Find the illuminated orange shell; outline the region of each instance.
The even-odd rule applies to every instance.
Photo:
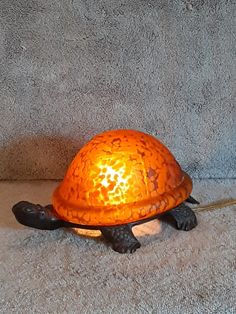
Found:
[[[67,221],[88,226],[109,226],[129,223],[151,217],[169,210],[175,207],[186,199],[190,195],[192,188],[192,182],[189,176],[183,172],[174,157],[166,147],[154,137],[138,131],[130,130],[107,131],[92,138],[78,153],[69,167],[64,179],[53,194],[53,206],[60,217]]]

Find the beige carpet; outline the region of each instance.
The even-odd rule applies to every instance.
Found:
[[[51,192],[57,183],[46,181],[38,182],[0,182],[0,313],[7,313],[164,313],[236,313],[236,216],[236,207],[230,207],[212,212],[203,212],[198,214],[199,226],[190,232],[177,231],[168,225],[155,222],[140,226],[134,231],[139,237],[142,247],[132,255],[121,255],[111,250],[104,242],[97,232],[92,237],[87,235],[77,236],[78,231],[57,230],[52,232],[36,230],[19,225],[15,220],[11,212],[11,206],[16,202],[23,199],[45,204],[49,202]],[[207,180],[195,182],[193,195],[204,204],[221,199],[236,197],[236,180],[215,181]]]

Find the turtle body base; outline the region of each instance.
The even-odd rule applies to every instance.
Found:
[[[197,224],[197,219],[195,214],[192,209],[183,203],[177,207],[161,215],[159,215],[140,221],[128,224],[117,226],[108,227],[94,226],[86,226],[73,223],[62,220],[57,215],[51,204],[44,207],[38,204],[34,204],[25,201],[21,201],[13,206],[12,210],[18,222],[24,225],[43,230],[54,230],[60,228],[74,228],[93,229],[100,230],[107,241],[111,243],[113,250],[114,250],[120,253],[135,252],[141,245],[133,234],[132,229],[133,226],[149,221],[156,218],[174,224],[177,229],[188,231],[194,228]]]

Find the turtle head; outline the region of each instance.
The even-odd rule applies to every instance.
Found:
[[[38,205],[25,201],[21,201],[19,202],[13,206],[12,210],[15,216],[17,221],[22,224],[27,226],[34,227],[34,222],[37,217],[38,216],[43,214],[43,210],[44,208],[42,206],[37,204]]]

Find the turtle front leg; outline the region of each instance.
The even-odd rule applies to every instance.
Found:
[[[56,214],[52,206],[53,205],[49,205],[44,207],[38,204],[33,204],[29,202],[25,201],[21,201],[13,206],[12,210],[18,222],[24,225],[35,228],[45,230],[52,230],[57,229],[62,227],[66,227],[67,223],[61,220]]]
[[[132,231],[131,226],[127,225],[122,225],[124,226],[106,227],[101,228],[101,231],[106,240],[107,240],[112,244],[112,248],[116,251],[120,253],[126,253],[130,252],[131,253],[135,252],[141,245],[138,240],[134,236]]]
[[[188,231],[192,229],[197,226],[197,219],[195,214],[193,210],[189,207],[183,203],[177,207],[166,213],[161,216],[160,219],[172,223],[173,219],[177,229],[181,230]]]

